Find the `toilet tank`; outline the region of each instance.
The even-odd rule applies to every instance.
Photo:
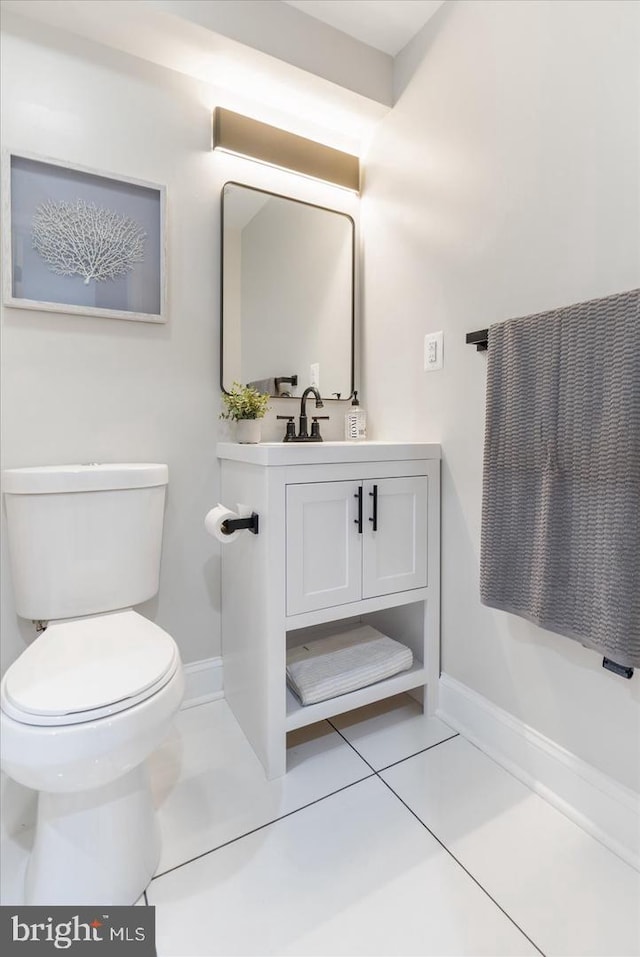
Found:
[[[152,597],[158,591],[165,493],[168,477],[168,466],[160,464],[92,464],[4,470],[3,486],[13,587],[17,613],[22,617],[35,620],[51,620],[84,616],[136,605]]]

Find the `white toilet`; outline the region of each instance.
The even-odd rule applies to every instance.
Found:
[[[18,616],[46,624],[46,628],[7,670],[0,687],[1,766],[15,781],[39,791],[36,833],[25,881],[25,903],[49,905],[133,905],[151,879],[159,861],[160,841],[145,761],[166,735],[183,698],[184,680],[178,648],[169,634],[130,608],[155,595],[158,589],[167,466],[154,464],[62,466],[5,470],[3,479],[13,586]]]

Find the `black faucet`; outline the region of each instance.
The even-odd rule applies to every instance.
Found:
[[[308,419],[306,413],[306,401],[309,394],[313,394],[315,398],[315,404],[316,408],[323,408],[324,406],[322,399],[316,387],[310,386],[304,390],[301,399],[299,425],[299,433],[296,439],[298,441],[321,441],[319,434],[310,436],[308,433]]]

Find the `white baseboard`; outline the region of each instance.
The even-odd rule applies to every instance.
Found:
[[[217,657],[189,663],[183,666],[186,684],[185,694],[181,709],[183,710],[189,708],[224,697],[223,684],[223,662],[221,657]]]
[[[450,676],[443,674],[440,679],[438,716],[533,790],[547,800],[633,867],[640,869],[640,795],[622,785]]]

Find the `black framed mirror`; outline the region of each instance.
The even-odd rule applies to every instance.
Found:
[[[250,385],[275,397],[300,396],[307,386],[315,383],[324,399],[349,398],[354,388],[354,288],[355,228],[353,218],[347,214],[229,181],[222,189],[221,286],[221,388],[228,393],[234,381]]]

